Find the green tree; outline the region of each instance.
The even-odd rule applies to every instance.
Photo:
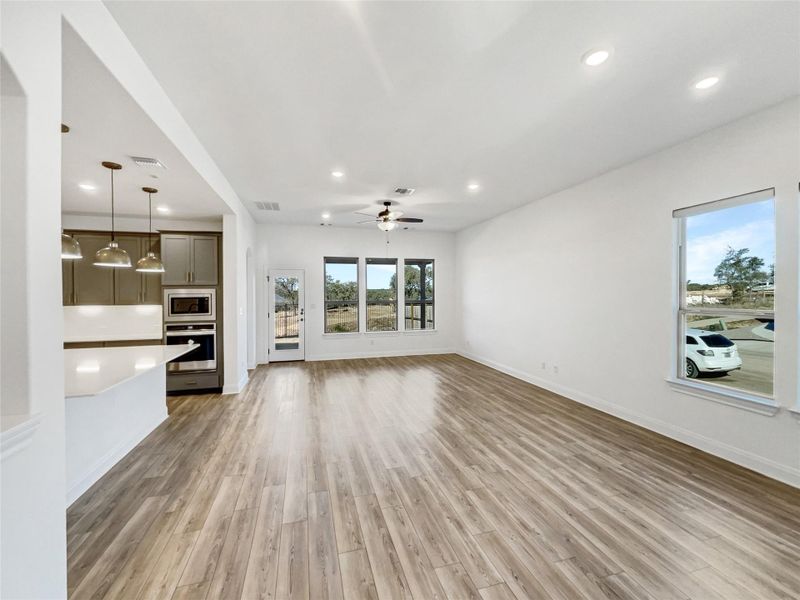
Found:
[[[281,299],[281,303],[292,304],[298,304],[298,281],[296,278],[278,277],[275,280],[275,288],[276,297]]]
[[[763,270],[765,260],[754,256],[747,256],[750,251],[748,248],[735,249],[729,246],[724,258],[715,269],[714,274],[719,283],[731,287],[733,300],[741,299],[754,286],[767,280],[769,276]]]
[[[342,282],[330,275],[326,275],[326,283],[325,296],[327,301],[357,301],[358,297],[358,285],[356,281]]]
[[[419,300],[421,295],[420,278],[421,270],[420,266],[406,264],[404,271],[404,288],[405,298],[409,300]],[[431,299],[433,295],[433,265],[429,263],[425,267],[425,295],[427,299]],[[396,279],[394,274],[391,279],[391,288],[396,289]]]

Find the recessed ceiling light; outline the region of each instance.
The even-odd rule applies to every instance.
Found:
[[[343,172],[339,170],[335,170],[331,172],[331,175],[335,178],[341,178],[344,176],[344,172]]]
[[[597,66],[605,62],[610,56],[610,51],[603,49],[593,49],[584,54],[582,58],[583,63],[589,66]]]
[[[170,213],[171,211],[169,207],[162,205],[161,206],[157,206],[156,209],[158,212],[163,214]]]
[[[91,191],[95,190],[96,188],[94,185],[86,183],[82,183],[78,185],[80,186],[79,187],[84,190]]]
[[[324,212],[321,214],[321,218],[325,220],[326,220],[331,218],[331,214],[328,212]]]
[[[480,185],[478,183],[472,182],[467,185],[468,190],[472,191],[476,191],[480,189]]]
[[[719,77],[715,76],[711,76],[698,81],[694,84],[694,88],[702,90],[710,88],[717,84],[719,81]]]

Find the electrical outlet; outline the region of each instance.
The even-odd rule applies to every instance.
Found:
[[[375,340],[374,342],[374,340],[370,340],[370,345],[374,345]]]
[[[559,367],[557,366],[553,366],[553,372],[556,374],[560,373],[559,372]]]
[[[541,363],[541,368],[542,370],[546,370],[546,363],[544,362]]]

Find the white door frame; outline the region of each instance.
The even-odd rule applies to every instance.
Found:
[[[305,360],[305,313],[304,294],[305,290],[304,273],[303,269],[270,269],[267,282],[268,304],[269,337],[268,344],[268,356],[270,362],[291,361]],[[276,348],[275,332],[276,328],[275,307],[275,283],[276,277],[297,277],[299,282],[298,299],[299,318],[298,323],[298,343],[296,348],[284,349]]]

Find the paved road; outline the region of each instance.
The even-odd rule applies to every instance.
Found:
[[[701,374],[701,380],[711,383],[717,383],[739,389],[763,394],[772,395],[773,391],[773,364],[774,344],[770,341],[746,340],[736,339],[736,343],[742,360],[742,369],[725,375],[713,374]]]

